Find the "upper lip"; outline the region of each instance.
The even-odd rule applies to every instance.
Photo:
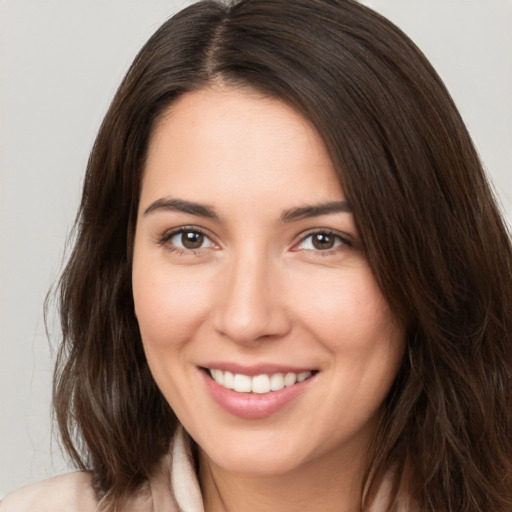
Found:
[[[263,374],[270,374],[283,373],[285,374],[290,372],[299,373],[316,370],[315,368],[307,366],[303,366],[285,365],[273,363],[262,363],[251,365],[247,365],[229,362],[208,362],[201,365],[201,367],[209,369],[216,369],[224,371],[228,371],[234,374],[241,374],[249,376],[255,376]]]

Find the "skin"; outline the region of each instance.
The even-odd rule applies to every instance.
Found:
[[[219,86],[188,93],[176,101],[155,127],[144,172],[134,247],[133,292],[136,312],[148,362],[156,382],[187,431],[200,446],[200,482],[207,511],[250,510],[353,510],[357,506],[365,457],[385,397],[397,373],[404,351],[404,330],[392,314],[363,255],[353,216],[348,210],[284,219],[285,212],[313,205],[339,203],[345,199],[331,159],[319,135],[301,115],[282,102],[251,91]],[[247,365],[273,363],[313,369],[319,371],[296,398],[272,415],[257,419],[240,418],[225,411],[213,400],[205,385],[205,373],[199,368],[210,361],[224,361]],[[202,204],[215,212],[215,218],[162,206],[165,201],[177,199]],[[178,229],[185,227],[188,232],[199,229],[205,234],[197,249],[187,248]],[[310,232],[332,233],[326,245],[314,246]]]

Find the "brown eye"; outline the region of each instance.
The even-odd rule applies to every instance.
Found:
[[[161,243],[171,249],[175,249],[183,252],[186,251],[191,251],[208,248],[213,248],[215,245],[209,237],[199,229],[187,228],[180,228],[166,235],[162,238]]]
[[[346,246],[352,246],[351,242],[347,239],[336,233],[325,231],[317,231],[304,237],[296,247],[296,249],[314,251],[325,252]]]
[[[319,250],[324,250],[333,248],[335,244],[336,238],[334,235],[326,233],[318,233],[313,235],[312,236],[312,243],[313,247]]]
[[[191,231],[181,232],[181,243],[184,248],[189,249],[198,249],[203,245],[205,236],[201,233]]]

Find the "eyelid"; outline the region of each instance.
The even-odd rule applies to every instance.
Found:
[[[314,228],[300,234],[298,241],[293,244],[292,250],[309,250],[323,254],[327,254],[334,251],[335,252],[339,250],[344,247],[355,247],[355,242],[352,236],[346,233],[342,232],[329,228]],[[332,236],[340,240],[342,243],[330,249],[321,250],[319,249],[314,250],[310,249],[301,249],[297,247],[304,242],[308,238],[316,234],[324,234]]]
[[[157,242],[159,245],[164,246],[175,236],[181,233],[187,232],[191,232],[198,233],[202,235],[210,241],[213,246],[218,247],[218,245],[214,239],[208,231],[196,225],[186,225],[184,226],[179,226],[165,231],[162,235],[158,237]],[[194,249],[185,249],[173,245],[172,248],[174,250],[189,253],[193,253],[199,251],[203,249],[207,249],[209,247]],[[172,247],[167,247],[170,249]]]

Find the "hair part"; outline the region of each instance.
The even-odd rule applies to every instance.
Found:
[[[151,475],[179,423],[155,383],[147,365],[134,312],[131,285],[131,261],[140,187],[148,145],[156,123],[180,95],[214,84],[249,88],[286,102],[310,120],[326,143],[354,215],[367,258],[380,287],[396,315],[408,328],[406,356],[385,404],[385,412],[369,454],[360,510],[367,510],[385,474],[393,467],[396,475],[389,510],[406,490],[425,512],[504,512],[512,509],[512,251],[508,235],[470,137],[442,81],[416,46],[389,21],[353,0],[245,0],[227,6],[211,1],[191,5],[166,22],[149,40],[128,71],[101,126],[89,160],[76,226],[75,246],[60,282],[60,305],[63,339],[55,371],[54,406],[64,445],[79,469],[93,469],[100,494],[108,493],[105,506],[113,511]]]

